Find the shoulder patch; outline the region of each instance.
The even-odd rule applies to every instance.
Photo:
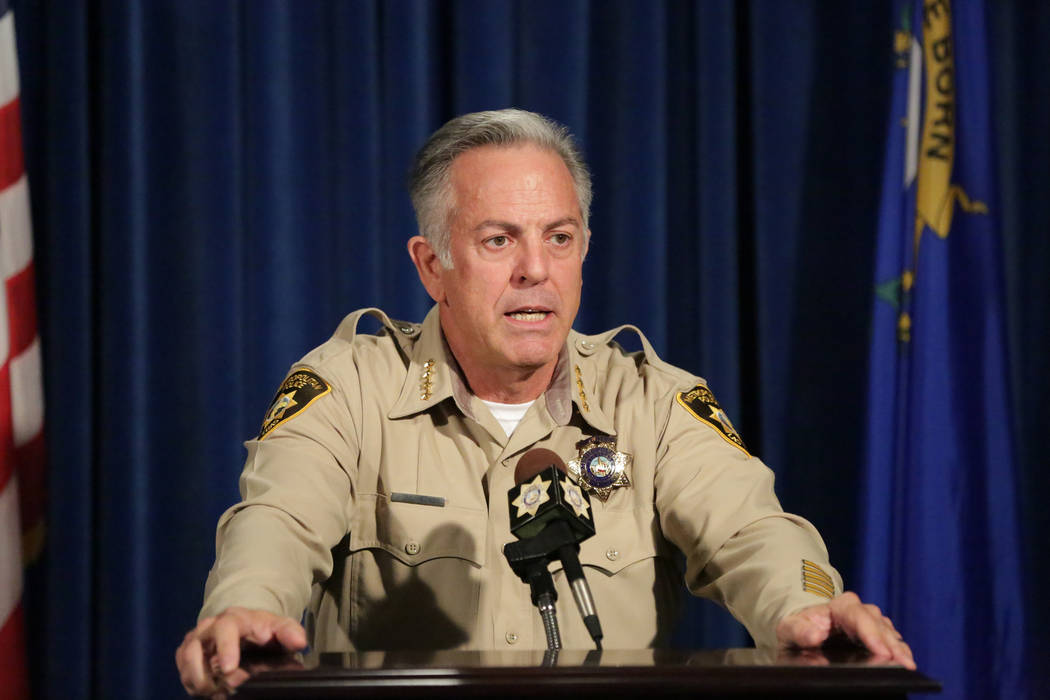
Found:
[[[265,415],[259,437],[260,441],[275,428],[304,410],[317,399],[331,391],[330,385],[313,371],[306,369],[299,369],[289,375],[278,390]]]
[[[748,450],[726,414],[720,406],[711,391],[704,384],[699,384],[687,392],[677,392],[676,397],[677,402],[689,413],[698,420],[712,427],[728,442],[750,456]]]

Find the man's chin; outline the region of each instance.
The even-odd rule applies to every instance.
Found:
[[[554,351],[548,348],[544,348],[529,352],[516,352],[508,357],[508,363],[517,369],[523,372],[528,372],[537,371],[548,367],[557,362],[560,350]]]
[[[510,364],[521,369],[540,369],[558,361],[559,356],[565,343],[565,338],[556,338],[551,334],[544,337],[520,338],[508,340],[504,346],[506,350],[504,356]]]
[[[550,357],[529,357],[511,358],[511,363],[514,368],[523,372],[531,372],[540,370],[548,366],[557,360],[557,355]]]

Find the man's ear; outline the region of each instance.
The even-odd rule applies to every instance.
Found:
[[[409,239],[407,246],[408,252],[416,268],[421,282],[428,293],[435,302],[441,304],[445,299],[444,284],[442,275],[444,269],[430,243],[423,236],[417,235]]]
[[[581,262],[585,259],[589,250],[589,244],[591,236],[591,231],[588,229],[584,238],[583,250],[581,257]]]

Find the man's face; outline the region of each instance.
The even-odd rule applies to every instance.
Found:
[[[582,283],[582,262],[588,245],[571,175],[558,154],[530,145],[506,147],[481,147],[465,152],[454,161],[450,173],[454,209],[450,220],[452,269],[437,268],[428,290],[441,306],[441,322],[447,341],[467,374],[515,369],[537,369],[554,365],[578,310]]]

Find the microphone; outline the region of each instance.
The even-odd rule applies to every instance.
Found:
[[[505,545],[504,553],[515,572],[533,588],[533,602],[543,611],[543,606],[538,602],[537,587],[549,578],[548,563],[554,557],[561,561],[577,607],[597,648],[601,649],[602,633],[591,592],[578,557],[579,543],[595,534],[595,530],[589,497],[568,474],[564,461],[549,449],[535,448],[522,455],[515,469],[515,486],[509,492],[511,531],[520,541]],[[535,564],[541,564],[543,571],[537,572]]]

